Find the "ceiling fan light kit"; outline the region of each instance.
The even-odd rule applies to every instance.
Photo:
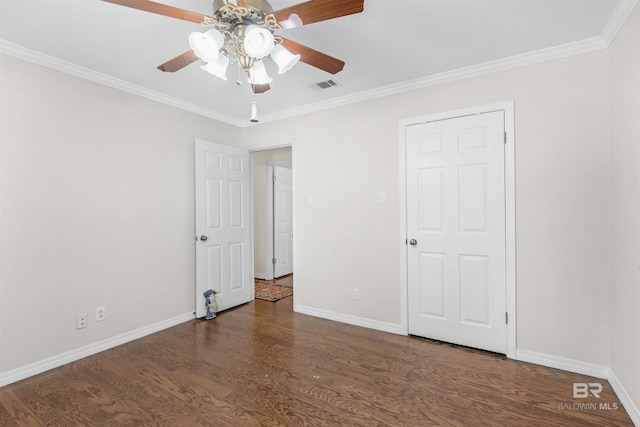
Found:
[[[259,27],[256,25],[249,25],[246,29],[243,43],[244,53],[254,59],[262,59],[270,54],[274,47],[274,36],[269,30]]]
[[[223,45],[224,41],[224,37],[217,29],[211,29],[204,33],[198,32],[194,32],[190,34],[188,39],[189,43],[189,47],[193,50],[197,57],[206,62],[213,62],[217,60],[219,55],[219,50]]]
[[[273,47],[271,54],[271,58],[278,66],[279,74],[284,74],[296,65],[300,59],[300,55],[298,54],[294,55],[280,44],[278,44]]]
[[[272,78],[268,76],[264,62],[269,56],[277,66],[279,74],[284,74],[292,68],[300,61],[333,74],[339,72],[344,66],[344,62],[306,46],[275,35],[276,31],[299,27],[303,25],[362,12],[364,8],[364,0],[311,0],[292,6],[274,12],[267,0],[213,0],[213,16],[208,16],[147,0],[103,0],[103,1],[213,27],[205,32],[194,32],[189,35],[188,40],[190,50],[157,67],[162,71],[175,72],[199,59],[207,63],[200,68],[225,81],[228,65],[237,63],[249,76],[248,80],[255,94],[263,93],[270,89]],[[251,121],[257,121],[257,112],[254,101]]]
[[[189,45],[199,59],[209,63],[202,68],[211,73],[226,80],[226,69],[229,63],[238,63],[249,75],[249,83],[254,84],[269,84],[272,80],[267,73],[262,61],[271,55],[272,60],[278,65],[279,75],[291,69],[299,61],[299,55],[294,55],[281,46],[282,38],[274,38],[274,31],[282,28],[276,21],[271,7],[265,0],[248,0],[245,7],[220,0],[216,0],[213,5],[214,9],[213,17],[204,22],[216,27],[204,33],[192,33],[189,38]],[[300,18],[294,14],[286,20],[286,25],[290,28],[302,25]],[[220,55],[228,58],[215,65],[208,65],[218,60]]]
[[[296,14],[291,14],[288,19],[285,20],[280,22],[279,23],[283,30],[284,29],[289,29],[299,27],[303,25],[303,23],[299,16]]]
[[[229,63],[229,59],[224,55],[219,55],[215,62],[209,62],[200,68],[219,78],[227,81],[226,73]]]
[[[249,82],[253,85],[260,85],[267,84],[271,83],[272,79],[267,73],[264,62],[260,60],[261,61],[254,61],[253,65],[249,71]]]

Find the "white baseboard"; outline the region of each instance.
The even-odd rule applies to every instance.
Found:
[[[608,379],[609,373],[609,368],[605,366],[556,356],[527,350],[517,349],[515,359],[516,360],[532,363],[544,366],[563,370],[580,374],[587,375],[603,379]]]
[[[633,422],[635,426],[640,427],[640,412],[612,370],[606,366],[589,363],[531,351],[518,349],[516,352],[515,360],[533,363],[539,365],[590,376],[607,380]]]
[[[39,361],[4,373],[0,374],[0,387],[13,383],[49,370],[103,351],[180,324],[195,318],[194,313],[188,313],[168,319],[110,338]]]
[[[638,408],[634,403],[613,371],[609,369],[609,376],[608,380],[611,386],[624,407],[627,413],[630,417],[635,426],[640,427],[640,412]]]
[[[263,280],[267,280],[266,277],[268,277],[264,274],[258,273],[254,273],[254,278]]]
[[[402,335],[407,335],[402,325],[393,323],[383,322],[365,318],[338,313],[316,308],[302,305],[295,305],[294,311],[299,313],[334,321],[381,331]]]

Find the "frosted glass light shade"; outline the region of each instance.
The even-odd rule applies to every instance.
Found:
[[[265,67],[263,61],[255,61],[250,71],[249,83],[257,85],[260,84],[268,84],[273,80],[268,75]]]
[[[271,54],[271,59],[278,65],[279,69],[279,74],[284,74],[297,64],[300,59],[300,54],[294,55],[280,44],[273,47]]]
[[[251,57],[255,59],[261,59],[269,55],[274,47],[274,38],[272,33],[267,29],[253,25],[249,25],[246,30],[243,45],[245,52]]]
[[[283,29],[287,29],[299,27],[303,25],[303,23],[300,17],[296,14],[291,14],[287,19],[281,22],[279,22],[280,25]]]
[[[207,64],[200,67],[204,70],[215,76],[227,81],[226,72],[229,64],[229,60],[226,56],[221,54],[218,57],[216,61],[207,63]]]
[[[204,33],[194,32],[189,35],[189,47],[193,50],[197,57],[207,62],[215,62],[219,55],[219,49],[224,45],[224,37],[217,29],[211,29]]]

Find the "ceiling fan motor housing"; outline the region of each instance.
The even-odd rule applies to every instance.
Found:
[[[246,8],[231,4],[224,0],[214,0],[213,4],[214,16],[217,21],[216,27],[226,34],[224,47],[222,49],[233,62],[235,58],[243,69],[248,70],[252,67],[254,60],[263,59],[253,55],[249,55],[245,50],[243,44],[248,26],[257,26],[263,28],[273,34],[274,30],[274,24],[277,25],[273,16],[273,10],[270,4],[264,0],[246,0]]]
[[[223,0],[214,0],[213,5],[214,17],[218,18],[221,22],[234,26],[243,23],[264,26],[266,16],[273,14],[273,10],[270,4],[264,0],[246,0],[247,8],[246,7],[247,12],[242,18],[238,16],[237,12],[240,8],[236,6],[228,4]]]

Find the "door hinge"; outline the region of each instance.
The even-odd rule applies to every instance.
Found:
[[[505,312],[505,323],[508,324],[508,312]]]
[[[276,263],[276,258],[272,258],[272,264],[275,265]]]
[[[504,144],[507,144],[507,134],[505,130],[504,135]]]
[[[272,177],[272,182],[276,182],[276,177],[274,174]]]

